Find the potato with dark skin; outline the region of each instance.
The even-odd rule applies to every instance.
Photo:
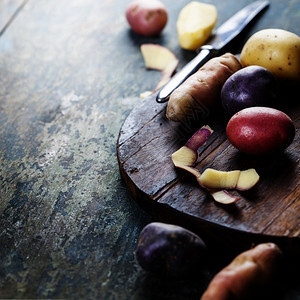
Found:
[[[204,264],[207,257],[207,249],[204,243],[200,237],[192,232],[180,226],[158,222],[153,222],[145,226],[140,235],[136,252],[136,258],[140,266],[145,270],[152,273],[165,276],[177,276],[188,275],[198,270],[200,266]]]
[[[222,106],[228,114],[232,115],[241,110],[248,107],[259,106],[275,107],[278,105],[277,90],[277,83],[272,73],[267,69],[260,66],[252,65],[241,69],[231,76],[228,79],[224,84],[221,91]]]
[[[232,262],[218,273],[212,280],[200,300],[236,300],[255,299],[253,292],[254,293],[260,292],[262,288],[266,287],[271,282],[279,268],[283,254],[282,253],[278,246],[272,243],[264,243],[258,245],[255,247],[238,255]]]
[[[203,112],[213,107],[220,98],[220,94],[222,87],[225,82],[232,74],[241,69],[241,65],[236,57],[232,53],[227,53],[219,57],[214,58],[210,60],[200,68],[197,72],[192,75],[171,94],[168,104],[166,115],[169,120],[181,122],[188,118],[197,119],[199,115],[203,115]]]

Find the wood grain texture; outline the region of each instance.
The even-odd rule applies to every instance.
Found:
[[[135,300],[162,299],[186,300],[199,299],[212,276],[227,262],[230,256],[221,255],[213,257],[208,266],[199,269],[198,277],[178,279],[163,279],[144,272],[136,262],[134,253],[139,235],[144,226],[155,219],[142,209],[132,200],[124,183],[120,177],[116,154],[116,143],[121,126],[128,114],[140,102],[139,93],[155,88],[160,76],[159,72],[146,71],[139,48],[142,43],[154,43],[164,45],[175,53],[180,61],[179,69],[195,56],[194,52],[181,51],[176,36],[176,16],[188,0],[164,0],[170,16],[167,26],[160,36],[148,38],[136,35],[130,30],[124,15],[125,7],[132,0],[0,0],[0,31],[5,27],[0,37],[0,299],[131,299]],[[281,0],[271,0],[272,4],[266,12],[245,35],[244,39],[258,29],[275,26],[293,30],[300,29],[299,1],[293,0],[286,3]],[[288,276],[290,271],[283,273],[283,280],[274,293],[276,300],[299,299],[300,289],[298,277]],[[218,25],[252,0],[214,0],[219,12]],[[225,236],[229,244],[236,241],[235,237]],[[143,120],[137,117],[138,127],[143,128]],[[124,139],[134,131],[123,132]],[[179,144],[185,140],[179,131],[179,137]],[[173,215],[174,211],[170,209],[164,217]],[[149,109],[144,109],[145,116],[149,113]],[[153,109],[163,108],[154,104]],[[136,143],[136,152],[141,147]]]
[[[289,114],[297,129],[294,141],[284,152],[264,157],[255,157],[241,153],[231,145],[227,139],[225,131],[228,118],[220,107],[211,112],[203,119],[196,123],[187,122],[183,124],[172,122],[166,119],[165,114],[166,104],[157,104],[155,100],[155,94],[141,102],[129,115],[121,128],[118,144],[118,158],[121,173],[135,199],[149,210],[149,212],[161,216],[163,221],[168,210],[172,209],[176,219],[183,223],[192,221],[199,228],[220,227],[225,231],[234,231],[253,235],[268,240],[273,238],[282,240],[291,239],[299,245],[300,237],[300,224],[299,220],[300,210],[300,166],[299,162],[300,144],[300,132],[299,103],[285,103],[279,108]],[[201,172],[209,167],[226,171],[238,169],[242,170],[254,167],[261,178],[257,186],[246,192],[233,192],[241,198],[236,203],[227,206],[216,203],[206,191],[200,187],[194,177],[182,170],[176,169],[171,160],[171,154],[181,147],[194,132],[198,128],[205,124],[209,125],[214,131],[207,143],[200,148],[200,159],[196,166]]]

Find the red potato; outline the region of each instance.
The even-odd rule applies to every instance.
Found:
[[[227,136],[232,145],[242,152],[253,155],[266,155],[275,152],[281,151],[288,147],[293,141],[295,134],[295,127],[292,120],[283,112],[273,108],[265,107],[250,107],[242,110],[235,114],[228,122],[226,130]]]
[[[230,52],[219,57],[214,58],[210,60],[200,68],[197,72],[192,75],[180,86],[171,94],[168,104],[166,115],[169,120],[181,122],[188,118],[196,119],[198,114],[202,114],[214,105],[220,98],[220,93],[223,85],[230,76],[241,68],[241,66],[237,58]]]
[[[168,17],[167,10],[165,6],[161,1],[157,0],[135,0],[129,4],[126,9],[126,17],[129,24],[132,30],[138,34],[145,36],[154,36],[160,34],[163,29],[167,23]]]
[[[282,253],[278,246],[272,243],[263,243],[265,244],[260,244],[254,248],[244,252],[239,255],[227,266],[218,273],[212,280],[200,300],[236,300],[255,299],[253,293],[257,293],[261,289],[271,283],[274,276],[278,270],[282,257]]]

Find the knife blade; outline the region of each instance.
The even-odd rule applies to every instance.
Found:
[[[210,59],[221,54],[225,47],[242,32],[249,23],[262,11],[269,6],[269,1],[256,1],[242,9],[224,23],[217,29],[215,34],[210,41],[210,45],[205,45],[200,48],[200,52],[186,65],[177,73],[169,81],[157,94],[156,101],[160,103],[166,102],[173,91],[185,81],[188,77],[194,73],[204,64]]]

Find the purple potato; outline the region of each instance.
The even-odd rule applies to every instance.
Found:
[[[252,65],[239,70],[227,79],[222,88],[221,93],[222,105],[226,112],[232,115],[241,110],[248,107],[258,106],[271,107],[276,107],[277,103],[277,86],[275,78],[271,72],[265,68]]]
[[[144,227],[140,235],[136,252],[136,258],[139,264],[144,270],[161,275],[172,276],[178,276],[186,274],[190,274],[196,270],[201,264],[203,265],[207,256],[207,250],[205,244],[199,236],[184,228],[179,226],[157,222],[153,222]]]

